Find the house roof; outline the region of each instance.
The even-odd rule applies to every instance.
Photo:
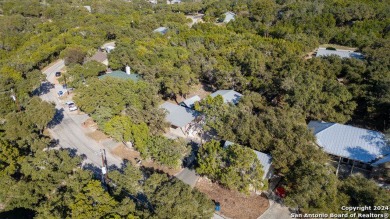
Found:
[[[255,150],[253,150],[255,153],[258,159],[263,167],[264,175],[263,174],[263,179],[264,179],[269,176],[270,168],[271,170],[272,161],[272,157],[268,154],[263,153]],[[231,145],[236,144],[234,143],[229,141],[225,141],[223,148],[225,149]]]
[[[321,57],[333,55],[339,56],[341,58],[350,58],[363,59],[364,57],[361,53],[355,52],[351,50],[328,50],[325,48],[319,48],[317,51],[316,57]]]
[[[116,70],[110,73],[107,73],[98,77],[99,79],[103,79],[107,77],[117,78],[121,79],[130,80],[128,79],[135,81],[135,82],[139,80],[140,78],[141,77],[137,74],[126,74],[125,72]]]
[[[229,21],[234,20],[236,15],[232,12],[229,11],[229,12],[224,13],[225,17],[224,21],[222,22],[226,23],[231,22]]]
[[[202,99],[197,95],[195,96],[194,96],[183,101],[183,102],[187,107],[191,108],[193,107],[195,102],[199,101]]]
[[[215,97],[219,95],[221,95],[224,101],[224,103],[230,103],[237,104],[242,96],[243,95],[233,90],[219,90],[209,95],[214,98]]]
[[[90,62],[92,60],[99,62],[102,62],[108,59],[107,56],[107,54],[103,52],[99,51],[97,51],[90,59],[89,57]]]
[[[312,129],[317,140],[317,144],[324,149],[324,151],[330,154],[363,162],[368,163],[372,162],[386,155],[390,154],[390,148],[388,146],[382,133],[374,131],[336,123],[332,123],[316,121],[310,121],[308,127]]]
[[[165,119],[173,125],[179,127],[183,127],[185,126],[194,120],[199,114],[197,111],[186,108],[169,102],[165,102],[159,107],[165,109],[168,113]]]
[[[92,6],[83,6],[87,11],[91,13],[92,12],[91,7]]]
[[[153,31],[155,33],[166,34],[168,30],[168,28],[166,27],[160,27],[156,29]]]
[[[371,164],[374,166],[380,165],[386,163],[390,162],[390,154],[380,159],[373,163]]]

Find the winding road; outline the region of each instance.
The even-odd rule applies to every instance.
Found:
[[[100,167],[102,164],[101,153],[100,155],[101,149],[106,149],[107,165],[115,165],[121,167],[122,159],[111,154],[109,150],[105,148],[102,144],[87,136],[89,131],[81,125],[89,118],[87,114],[80,114],[76,111],[70,112],[65,103],[67,101],[63,101],[58,98],[57,92],[61,90],[65,93],[61,85],[56,82],[55,72],[61,71],[65,66],[63,60],[58,60],[42,71],[46,76],[47,82],[42,85],[49,88],[39,96],[44,100],[55,103],[56,113],[55,117],[52,122],[55,123],[50,126],[49,131],[53,139],[58,139],[58,147],[65,148],[75,149],[77,154],[86,156],[85,163],[90,163]]]

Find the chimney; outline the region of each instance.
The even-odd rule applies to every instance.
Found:
[[[126,74],[130,75],[131,73],[131,72],[130,68],[127,64],[125,70],[126,70]]]

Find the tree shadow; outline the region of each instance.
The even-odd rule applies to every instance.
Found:
[[[54,84],[49,82],[50,81],[44,81],[46,82],[42,82],[41,85],[32,92],[35,95],[42,95],[46,94],[50,92],[50,89],[54,88]]]
[[[84,169],[82,170],[88,170],[92,172],[93,176],[93,178],[97,179],[101,179],[102,177],[102,172],[101,167],[97,167],[95,164],[87,163],[85,164],[84,164],[82,168]]]
[[[35,216],[36,212],[30,209],[24,208],[16,208],[14,209],[9,211],[1,212],[0,214],[0,218],[9,219],[21,219],[19,218],[28,219],[33,219]]]
[[[377,148],[381,154],[382,155],[386,155],[390,154],[390,146],[387,142],[384,135],[382,133],[370,130],[368,130],[367,133],[367,135],[363,135],[359,137],[362,139],[372,146]]]
[[[367,163],[372,161],[376,159],[376,155],[371,153],[367,150],[363,148],[359,147],[348,147],[345,149],[349,154],[348,158],[354,160],[362,161]]]
[[[145,177],[145,178],[149,178],[153,173],[165,174],[167,177],[171,178],[171,176],[163,171],[158,169],[152,168],[154,167],[149,167],[141,166],[140,169],[143,173]]]
[[[64,110],[63,108],[59,109],[56,108],[56,111],[53,119],[49,122],[47,127],[49,128],[53,128],[57,125],[61,123],[64,117]]]
[[[191,140],[188,144],[191,148],[191,152],[185,157],[183,159],[182,167],[185,168],[189,168],[187,169],[193,170],[195,169],[195,165],[196,157],[198,150],[199,146],[198,143],[195,142]]]
[[[77,156],[77,149],[73,148],[62,148],[61,150],[67,151],[69,154],[69,156],[73,158]],[[81,155],[79,156],[83,158],[83,156]],[[60,141],[58,140],[57,140],[58,142]]]

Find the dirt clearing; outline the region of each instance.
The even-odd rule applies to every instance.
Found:
[[[86,135],[98,142],[100,142],[104,140],[108,139],[108,136],[106,135],[102,132],[98,130],[91,132]]]
[[[254,193],[247,196],[238,192],[238,191],[227,190],[205,178],[200,178],[197,183],[195,187],[201,192],[206,194],[209,198],[216,201],[220,203],[222,215],[230,218],[245,219],[257,219],[261,215],[268,209],[269,205],[268,199],[259,195],[254,194]]]
[[[139,152],[126,146],[122,144],[120,144],[112,150],[112,153],[117,156],[123,158],[121,159],[126,159],[130,161],[133,165],[137,165],[136,164],[135,158],[141,159],[140,154]],[[159,171],[162,171],[172,176],[176,174],[182,170],[180,169],[173,169],[160,165],[157,163],[151,160],[142,160],[141,165],[148,168],[152,168]]]

